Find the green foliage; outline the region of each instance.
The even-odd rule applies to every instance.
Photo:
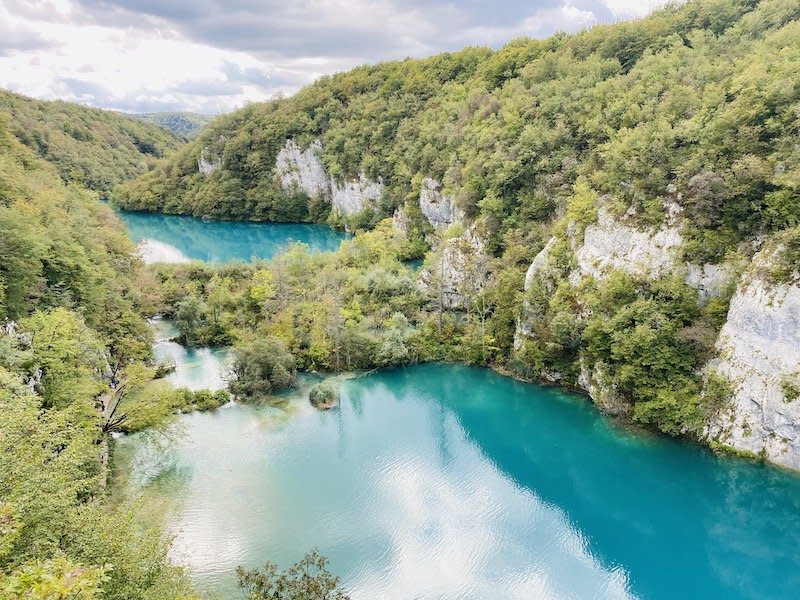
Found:
[[[104,500],[108,430],[135,431],[162,423],[177,411],[210,409],[227,402],[228,394],[174,390],[141,364],[149,355],[151,336],[141,314],[160,312],[175,319],[184,343],[235,345],[236,362],[232,393],[256,401],[294,383],[296,370],[343,371],[441,359],[509,367],[524,375],[574,384],[581,373],[601,376],[635,420],[672,435],[695,435],[730,396],[730,385],[715,374],[701,375],[728,305],[723,297],[702,306],[677,273],[650,282],[616,272],[600,283],[590,279],[573,285],[567,278],[575,264],[574,245],[603,204],[633,224],[657,225],[674,205],[684,210],[684,259],[703,263],[748,250],[753,240],[773,236],[781,249],[768,276],[775,282],[795,281],[800,260],[797,96],[800,68],[800,10],[792,0],[709,0],[668,7],[646,19],[543,40],[517,40],[496,52],[480,49],[360,68],[316,82],[290,98],[252,106],[216,119],[194,140],[162,160],[178,143],[170,134],[119,115],[0,93],[0,321],[16,320],[20,331],[0,337],[0,591],[12,597],[75,595],[120,599],[189,597],[185,580],[168,565],[160,532],[142,531],[126,511],[111,509]],[[283,221],[330,221],[330,206],[322,199],[280,189],[274,177],[275,157],[288,138],[305,147],[319,137],[326,169],[338,181],[365,175],[386,185],[381,201],[343,225],[366,229],[334,253],[315,254],[298,245],[270,262],[215,267],[195,264],[141,268],[113,214],[83,188],[104,194],[115,185],[114,200],[124,207],[225,218]],[[420,181],[433,176],[483,238],[489,256],[466,262],[466,307],[449,311],[440,304],[445,282],[433,276],[424,289],[405,260],[424,257],[433,266],[464,227],[434,233],[418,207]],[[285,573],[270,564],[263,571],[238,573],[251,598],[344,597],[321,556],[312,554]],[[524,273],[551,235],[548,264],[524,292]],[[383,218],[402,206],[409,235],[399,234]],[[197,171],[201,157],[220,161],[221,168],[206,176]],[[513,351],[518,320],[528,333]]]
[[[161,598],[179,598],[187,591],[186,584],[165,560],[165,547],[158,532],[143,532],[124,511],[112,511],[102,503],[104,477],[101,457],[97,446],[100,414],[90,418],[94,396],[76,396],[65,406],[42,410],[43,399],[30,392],[17,375],[0,368],[0,471],[0,497],[4,498],[0,515],[4,535],[0,556],[0,590],[9,598],[55,598],[88,597],[102,589],[102,598],[125,599],[145,599],[152,588],[168,584],[184,591]],[[66,569],[74,571],[75,579],[66,577]]]
[[[590,368],[601,363],[606,379],[605,384],[612,386],[618,396],[633,406],[633,418],[673,435],[699,432],[707,416],[707,404],[701,394],[702,384],[695,373],[707,359],[714,340],[713,329],[704,320],[703,312],[697,301],[697,293],[679,278],[663,279],[652,282],[636,281],[621,273],[611,278],[585,299],[591,307],[593,317],[587,322],[583,336],[586,346],[585,356]]]
[[[121,173],[116,149],[100,152],[98,144],[113,142],[115,117],[65,104],[37,103],[2,93],[0,101],[0,357],[0,596],[14,599],[101,598],[113,600],[189,598],[189,587],[181,573],[167,564],[165,544],[159,531],[143,531],[126,510],[112,508],[106,501],[108,442],[106,435],[107,402],[114,394],[109,382],[135,362],[149,358],[151,335],[141,312],[147,288],[141,264],[132,255],[133,247],[115,216],[90,193],[75,184],[65,185],[62,179],[83,179],[65,175],[70,156],[80,158],[74,168],[93,169],[92,158],[115,172],[108,185]],[[49,165],[12,135],[12,130],[50,144],[48,158],[57,165]],[[51,117],[61,110],[72,119],[62,128]],[[144,165],[125,151],[139,173]],[[12,105],[13,119],[1,113]]]
[[[131,384],[120,399],[120,405],[116,413],[123,419],[115,429],[127,433],[132,433],[168,423],[173,415],[184,412],[213,410],[229,402],[231,397],[226,390],[211,391],[203,390],[194,391],[182,388],[176,389],[166,381],[146,379],[135,384]]]
[[[20,319],[38,309],[62,308],[78,312],[88,327],[99,331],[103,338],[112,340],[111,370],[117,369],[126,361],[144,358],[149,355],[150,332],[138,313],[145,287],[137,285],[142,275],[141,266],[132,255],[133,246],[120,223],[108,208],[99,204],[92,196],[74,187],[63,186],[53,168],[37,158],[17,141],[3,125],[8,123],[0,116],[0,176],[0,228],[0,319]]]
[[[48,312],[38,312],[20,324],[31,334],[32,362],[30,366],[32,371],[41,371],[41,378],[37,386],[45,407],[63,407],[69,404],[76,398],[97,396],[104,387],[102,379],[108,367],[105,358],[105,348],[94,332],[90,330],[79,316],[63,308],[58,308]]]
[[[24,565],[10,575],[0,578],[0,589],[7,600],[68,600],[74,598],[90,600],[102,597],[102,585],[107,579],[105,567],[87,567],[72,562],[61,554],[54,558],[44,562],[36,561]]]
[[[777,255],[770,265],[767,275],[770,282],[778,284],[785,283],[790,283],[796,281],[800,278],[800,227],[796,227],[785,232],[777,238],[776,242],[778,245]]]
[[[160,112],[155,113],[129,114],[131,118],[158,126],[176,135],[186,139],[192,139],[198,136],[204,127],[212,120],[212,116],[204,114],[181,112]]]
[[[796,376],[784,376],[781,380],[780,384],[782,393],[786,402],[792,402],[800,398],[800,377]]]
[[[633,226],[662,224],[667,213],[683,212],[683,259],[701,264],[748,252],[752,242],[766,236],[785,240],[772,279],[793,280],[800,255],[794,250],[800,188],[796,94],[800,69],[800,12],[790,0],[709,0],[670,6],[642,20],[538,40],[518,39],[495,52],[481,49],[360,68],[321,80],[289,98],[251,106],[213,121],[199,137],[137,181],[119,188],[115,197],[122,206],[223,218],[326,221],[331,218],[324,202],[281,190],[274,173],[276,155],[290,138],[303,148],[319,138],[326,170],[338,181],[363,174],[386,184],[382,200],[348,225],[368,229],[334,254],[314,256],[297,247],[268,264],[217,269],[193,266],[158,268],[165,312],[175,317],[188,344],[250,342],[253,332],[282,339],[300,369],[336,371],[441,359],[514,366],[524,375],[575,383],[583,367],[601,371],[637,420],[673,434],[694,434],[724,395],[713,379],[700,376],[727,310],[727,298],[713,298],[703,307],[677,274],[647,282],[616,273],[602,283],[566,281],[576,264],[574,248],[603,205]],[[402,259],[425,257],[429,268],[444,258],[447,243],[458,244],[456,227],[448,235],[432,230],[418,207],[421,181],[435,177],[470,225],[477,227],[490,257],[481,266],[491,273],[485,284],[475,285],[475,261],[466,261],[465,310],[447,311],[442,305],[444,278],[433,268],[425,290]],[[524,271],[551,236],[547,269],[523,291]],[[380,219],[397,208],[408,235],[392,234]],[[220,160],[221,168],[206,176],[197,171],[201,156]],[[513,351],[518,320],[529,334]]]
[[[60,101],[53,102],[37,100],[0,90],[0,118],[7,116],[11,133],[36,154],[54,165],[63,182],[80,185],[105,195],[118,183],[145,173],[160,158],[167,156],[180,145],[180,138],[154,125],[146,124],[121,114]]]
[[[317,550],[313,550],[302,559],[282,572],[275,563],[267,563],[262,569],[248,570],[237,566],[238,585],[248,593],[248,600],[346,600],[350,597],[339,587],[339,578],[327,571],[328,560]]]
[[[496,52],[473,48],[426,59],[384,63],[324,78],[289,98],[251,106],[213,121],[199,138],[132,185],[122,187],[114,197],[125,207],[226,218],[266,220],[326,220],[328,212],[311,208],[311,199],[282,192],[274,177],[275,156],[288,138],[304,146],[319,137],[327,170],[338,180],[366,175],[386,183],[384,198],[359,226],[372,226],[397,207],[415,204],[422,178],[435,177],[468,218],[484,218],[491,253],[501,255],[505,232],[570,211],[582,225],[591,218],[591,199],[608,195],[637,220],[654,225],[663,219],[665,205],[680,204],[687,213],[685,256],[696,261],[717,261],[744,239],[796,224],[800,159],[796,143],[796,91],[800,69],[800,51],[794,42],[800,34],[800,22],[790,0],[708,0],[668,8],[636,22],[594,28],[573,36],[558,35],[546,40],[517,39]],[[197,162],[203,152],[221,159],[222,168],[207,177],[198,172]]]
[[[336,406],[339,398],[339,392],[332,384],[323,382],[313,386],[309,394],[309,401],[314,407],[322,409],[328,409]]]
[[[295,382],[296,372],[295,361],[283,341],[278,338],[270,336],[260,337],[248,342],[237,344],[234,348],[233,380],[230,384],[230,391],[242,401],[264,401],[274,392],[293,386]]]

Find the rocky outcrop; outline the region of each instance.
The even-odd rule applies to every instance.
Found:
[[[420,288],[430,297],[433,304],[440,304],[447,309],[464,309],[468,307],[470,299],[478,294],[485,284],[489,275],[489,259],[474,224],[461,235],[443,241],[433,256],[433,260],[421,270],[419,278]]]
[[[275,170],[281,186],[285,191],[300,190],[311,198],[326,197],[330,192],[330,181],[320,157],[322,148],[320,140],[316,140],[304,150],[292,140],[287,140],[285,145],[277,155],[276,160]]]
[[[597,222],[587,225],[580,234],[579,227],[573,223],[567,227],[565,239],[574,255],[573,267],[566,277],[573,286],[578,286],[587,276],[601,280],[616,270],[620,270],[635,276],[653,279],[675,272],[683,273],[686,283],[698,290],[699,300],[704,303],[713,296],[721,296],[727,293],[736,275],[736,268],[733,264],[713,265],[697,265],[681,262],[681,248],[683,241],[679,228],[681,213],[678,207],[671,205],[666,207],[667,221],[661,228],[638,228],[616,219],[604,208],[599,208]],[[631,409],[629,403],[621,402],[614,391],[605,385],[601,366],[591,371],[584,367],[575,383],[592,396],[595,403],[608,413],[621,414]],[[545,293],[553,292],[563,273],[552,270],[552,252],[560,238],[553,237],[537,255],[526,273],[524,289],[528,293],[537,281],[545,285]],[[532,339],[541,315],[536,313],[528,300],[524,300],[515,335],[515,350],[522,350],[525,340]],[[559,373],[541,373],[542,378],[558,382],[562,377]]]
[[[619,396],[615,388],[607,383],[607,378],[602,364],[595,365],[591,370],[582,359],[580,373],[577,382],[578,388],[583,390],[588,393],[594,403],[607,414],[617,416],[621,416],[629,414],[631,410],[631,404],[622,400]]]
[[[205,176],[208,176],[217,171],[222,167],[222,156],[214,153],[210,148],[206,147],[202,149],[199,159],[198,157],[198,169],[201,174]]]
[[[383,193],[384,187],[382,183],[369,180],[362,173],[358,180],[343,181],[341,184],[331,181],[332,188],[331,201],[333,212],[347,216],[357,214],[379,201]]]
[[[742,451],[758,454],[775,463],[800,470],[800,399],[787,396],[787,391],[800,375],[800,283],[771,284],[761,273],[776,255],[771,251],[762,251],[755,259],[750,270],[742,279],[732,299],[726,322],[720,333],[717,344],[719,359],[711,366],[730,381],[733,394],[729,404],[722,409],[708,430],[709,439]]]
[[[550,259],[550,253],[556,242],[556,238],[552,237],[542,250],[537,255],[527,271],[526,274],[524,287],[527,292],[531,287],[536,278],[540,277],[549,265]]]
[[[398,207],[393,214],[392,223],[393,228],[405,236],[409,236],[411,232],[412,228],[411,220],[406,207]]]
[[[421,211],[428,221],[436,228],[443,227],[447,227],[462,220],[462,216],[456,208],[452,197],[442,195],[441,190],[441,184],[433,178],[425,178],[422,182],[419,198],[419,203]]]
[[[546,276],[546,272],[550,263],[550,257],[551,251],[557,240],[554,236],[537,255],[528,269],[525,276],[524,291],[527,292],[531,290],[534,282]],[[525,338],[533,335],[533,329],[536,319],[536,315],[533,315],[529,301],[526,298],[523,302],[521,315],[517,323],[514,341],[514,346],[516,350],[520,349]]]
[[[321,158],[322,146],[319,140],[312,142],[306,149],[302,149],[295,141],[289,139],[276,157],[275,176],[281,188],[288,193],[302,192],[311,198],[321,198],[330,203],[334,213],[344,216],[355,215],[376,204],[383,194],[384,187],[382,182],[370,180],[362,173],[357,180],[335,181],[328,173]]]
[[[673,269],[677,262],[678,252],[683,240],[677,227],[668,225],[658,229],[639,229],[625,224],[615,219],[604,207],[598,211],[597,223],[586,226],[582,242],[575,250],[577,268],[570,274],[570,281],[575,284],[588,275],[599,279],[612,270],[621,270],[634,275],[656,278]]]
[[[706,303],[710,298],[724,296],[735,281],[736,271],[734,265],[728,263],[718,264],[707,264],[699,265],[690,263],[686,265],[686,275],[685,280],[688,285],[698,290],[698,292],[701,303]]]
[[[757,254],[738,284],[716,344],[717,356],[708,369],[730,381],[732,397],[713,418],[704,435],[709,440],[737,450],[761,456],[770,461],[794,469],[800,469],[800,281],[774,283],[765,275],[776,262],[780,250],[773,245]],[[587,226],[581,240],[567,232],[576,259],[568,280],[575,286],[585,277],[602,278],[616,268],[641,277],[655,278],[675,271],[684,273],[686,283],[698,290],[700,301],[728,294],[741,268],[734,261],[719,265],[694,265],[680,262],[681,235],[674,224],[657,229],[640,230],[621,223],[601,209],[597,223]],[[601,364],[591,371],[584,365],[576,383],[590,394],[597,405],[613,414],[624,413],[630,406],[618,401],[613,389],[605,385]],[[531,264],[526,274],[525,288],[528,292],[537,281],[550,286],[563,274],[552,272],[552,251],[559,238],[552,238]],[[526,302],[517,328],[516,345],[518,349],[533,335],[539,316]],[[547,373],[542,376],[557,380],[558,374]]]

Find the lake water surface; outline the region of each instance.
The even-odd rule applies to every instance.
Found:
[[[341,408],[322,413],[312,409],[301,393],[285,409],[228,406],[217,411],[182,416],[176,426],[181,433],[165,445],[151,433],[121,439],[117,448],[118,489],[143,497],[150,506],[158,506],[175,538],[172,559],[186,566],[202,592],[237,599],[233,571],[237,565],[256,566],[270,559],[286,566],[315,546],[327,555],[354,599],[395,598],[800,598],[800,478],[780,470],[713,455],[697,447],[629,432],[610,423],[583,398],[543,387],[516,382],[482,369],[449,365],[428,365],[377,373],[343,382]]]
[[[313,250],[326,251],[336,250],[347,235],[324,225],[310,224],[250,223],[246,222],[206,221],[192,217],[147,213],[119,211],[119,216],[127,225],[130,237],[140,246],[140,253],[146,262],[185,262],[196,260],[214,263],[222,263],[234,261],[248,261],[253,258],[268,259],[285,250],[292,244],[299,242],[306,244]]]
[[[740,599],[800,598],[800,477],[776,469],[714,455],[695,446],[633,433],[602,417],[586,399],[548,388],[520,383],[482,369],[448,365],[428,365],[382,372],[343,382],[341,407],[323,414],[310,407],[305,391],[290,398],[285,409],[230,405],[216,411],[181,416],[170,436],[149,432],[119,439],[115,457],[117,492],[143,498],[148,518],[163,519],[174,538],[172,560],[187,567],[198,588],[209,597],[239,598],[233,575],[236,565],[257,566],[269,560],[287,566],[318,546],[355,599],[723,598]],[[156,259],[223,261],[268,258],[295,240],[319,250],[334,249],[345,236],[320,226],[204,222],[186,217],[121,213],[135,241],[149,240]],[[215,389],[225,385],[226,349],[186,349],[169,339],[177,333],[167,321],[156,322],[155,355],[178,364],[170,379],[177,386]]]

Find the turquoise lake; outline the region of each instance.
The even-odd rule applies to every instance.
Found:
[[[167,437],[150,432],[120,439],[117,447],[118,487],[143,499],[152,511],[162,516],[175,539],[171,559],[187,567],[198,588],[209,597],[238,598],[232,570],[238,565],[257,566],[270,559],[286,566],[316,546],[326,555],[354,599],[393,598],[721,598],[800,598],[800,478],[780,470],[712,454],[695,446],[629,431],[604,418],[586,399],[552,389],[517,382],[483,369],[449,365],[427,365],[381,372],[343,382],[341,407],[323,414],[311,408],[301,392],[283,410],[230,405],[214,412],[183,415]]]
[[[238,260],[247,261],[253,258],[268,259],[283,251],[292,244],[299,242],[306,244],[313,250],[326,251],[336,250],[348,235],[323,225],[313,224],[292,224],[207,221],[193,217],[121,211],[117,213],[127,226],[131,239],[140,245],[140,250],[145,262],[186,262],[190,260],[197,260],[214,263],[224,263]]]
[[[204,598],[241,598],[233,576],[237,565],[255,567],[272,560],[285,567],[318,546],[354,599],[530,599],[639,598],[800,599],[800,477],[777,469],[714,455],[700,447],[630,431],[602,416],[587,399],[550,388],[516,382],[484,369],[450,365],[422,365],[341,381],[341,407],[321,414],[308,404],[306,388],[288,397],[283,409],[229,405],[213,412],[182,415],[168,432],[145,432],[117,440],[115,488],[119,495],[141,499],[143,518],[164,523],[174,539],[171,560],[185,566]],[[122,213],[134,241],[150,240],[148,251],[155,260],[203,260],[214,262],[270,257],[295,240],[319,250],[335,249],[345,236],[320,226],[204,222],[186,217]],[[169,322],[154,320],[156,358],[177,363],[169,379],[175,386],[216,389],[225,385],[230,353],[224,348],[187,349],[170,340],[177,332]]]

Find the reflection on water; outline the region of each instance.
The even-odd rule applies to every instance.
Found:
[[[697,448],[655,438],[634,436],[613,426],[579,398],[503,378],[484,370],[455,366],[432,365],[375,374],[343,383],[341,409],[323,413],[312,410],[304,399],[294,401],[290,417],[271,409],[231,406],[212,413],[186,415],[179,420],[184,436],[159,449],[140,435],[121,440],[116,460],[124,473],[147,472],[147,477],[129,477],[128,492],[138,491],[171,507],[166,518],[176,537],[172,559],[187,566],[201,589],[235,598],[233,570],[237,564],[255,566],[272,559],[287,566],[315,546],[322,550],[355,598],[695,598],[794,598],[800,591],[800,479],[780,471],[713,456]],[[165,478],[156,475],[163,463]]]
[[[299,242],[306,244],[313,250],[326,251],[336,250],[346,235],[323,225],[311,224],[292,224],[204,221],[193,217],[120,211],[119,215],[127,226],[131,239],[139,245],[139,252],[145,262],[186,262],[190,260],[199,260],[214,263],[237,261],[248,261],[254,258],[268,259],[283,251],[292,244]]]

